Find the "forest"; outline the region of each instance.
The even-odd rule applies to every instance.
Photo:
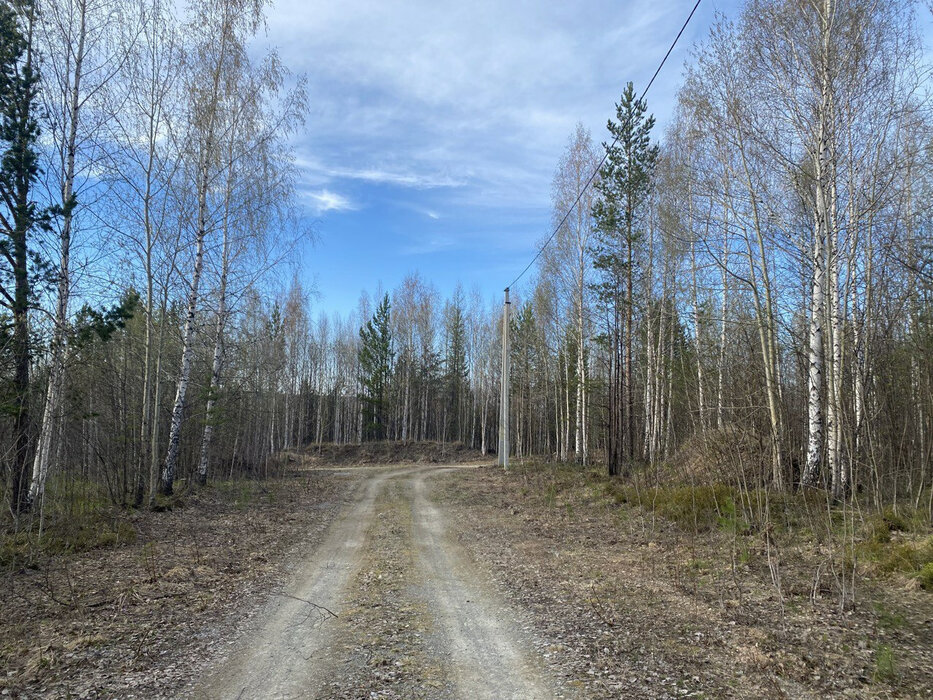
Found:
[[[502,300],[460,287],[446,299],[416,270],[388,292],[371,283],[351,315],[317,309],[293,253],[312,233],[302,221],[290,135],[301,129],[309,96],[274,51],[249,51],[268,8],[264,0],[195,0],[184,12],[159,0],[5,0],[0,5],[0,143],[0,278],[5,528],[41,538],[47,503],[63,524],[81,494],[125,508],[163,508],[175,493],[215,480],[276,474],[281,453],[310,446],[386,440],[458,442],[490,455],[497,449],[501,373]],[[825,495],[828,505],[850,502],[872,509],[903,505],[933,516],[933,267],[930,68],[918,27],[929,9],[913,2],[749,0],[737,17],[719,16],[706,37],[692,48],[668,125],[662,132],[631,82],[625,87],[603,134],[578,126],[569,135],[552,180],[553,231],[541,231],[542,253],[528,275],[510,289],[512,457],[594,465],[614,476],[730,484],[782,494],[808,488]]]
[[[338,272],[362,289],[355,307],[324,298],[313,282],[336,223],[309,210],[309,160],[299,145],[319,109],[308,74],[293,72],[265,34],[274,13],[330,11],[252,0],[0,0],[0,693],[14,697],[441,697],[921,697],[933,686],[933,74],[928,45],[933,5],[919,0],[746,0],[729,15],[716,13],[685,51],[676,90],[668,98],[618,74],[603,130],[564,118],[536,185],[546,226],[527,226],[536,244],[510,242],[500,291],[431,273],[431,260],[381,281],[346,264]],[[430,22],[463,24],[473,5],[398,3],[390,12],[427,13]],[[366,2],[332,11],[355,41],[354,12],[407,36]],[[555,47],[574,31],[557,2]],[[354,121],[371,92],[338,101]],[[335,38],[322,69],[347,59]],[[508,466],[499,451],[504,426],[509,430]],[[397,225],[365,235],[391,238]]]

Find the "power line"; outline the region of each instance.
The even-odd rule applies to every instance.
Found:
[[[508,285],[507,289],[512,287],[521,279],[540,257],[544,251],[556,236],[578,204],[606,161],[610,152],[618,142],[619,136],[617,135],[597,166],[588,178],[572,204],[548,238],[522,272]],[[695,13],[702,0],[697,0],[687,18],[637,101],[643,102],[653,83],[659,74]],[[634,111],[621,127],[620,132],[624,131],[629,125],[634,115]]]

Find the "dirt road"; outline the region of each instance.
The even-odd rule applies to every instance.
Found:
[[[321,546],[309,554],[289,587],[270,601],[256,628],[246,634],[236,650],[216,664],[193,693],[198,698],[428,697],[459,698],[547,698],[567,695],[547,674],[536,651],[530,624],[496,592],[493,586],[473,567],[453,536],[456,525],[431,498],[431,477],[454,467],[375,468],[359,488],[354,502],[333,525]]]

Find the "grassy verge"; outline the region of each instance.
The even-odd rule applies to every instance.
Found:
[[[14,552],[0,595],[0,665],[6,672],[0,680],[0,691],[15,697],[156,697],[185,695],[179,689],[196,675],[215,647],[219,635],[226,635],[261,602],[285,571],[290,547],[312,548],[342,504],[355,478],[308,472],[263,481],[222,482],[183,494],[168,511],[120,509],[84,498],[81,506],[61,499],[57,506],[81,510],[89,534],[82,535],[71,520],[74,532],[59,529],[51,517],[41,543],[22,545],[26,551],[15,552],[15,537],[6,532],[6,552]],[[107,534],[112,522],[136,534],[113,542]]]
[[[21,518],[19,523],[7,522],[0,533],[0,568],[36,568],[44,558],[113,548],[134,544],[139,535],[135,524],[144,510],[122,507],[113,504],[102,487],[87,481],[58,477],[50,480],[47,490],[44,513],[32,512]],[[212,481],[203,487],[183,488],[170,497],[158,496],[152,510],[158,513],[209,503],[242,511],[257,505],[271,505],[282,496],[277,479],[266,482],[250,479]]]
[[[509,471],[488,469],[452,476],[443,496],[463,514],[463,540],[479,562],[490,562],[510,594],[537,612],[543,636],[552,640],[556,662],[587,689],[587,697],[657,697],[665,681],[696,697],[920,697],[933,683],[933,639],[928,635],[933,603],[924,579],[930,530],[922,515],[907,507],[875,513],[859,502],[838,509],[818,491],[783,495],[726,484],[706,486],[607,477],[599,470],[571,465],[524,463]],[[573,610],[567,623],[555,610]]]
[[[612,478],[598,470],[570,464],[527,462],[515,467],[516,476],[527,480],[530,474],[543,475],[548,484],[538,496],[547,506],[560,504],[572,510],[582,491],[594,504],[636,507],[653,519],[659,518],[688,534],[695,535],[717,531],[725,535],[748,538],[762,534],[812,547],[834,546],[840,568],[859,567],[859,573],[876,578],[899,576],[926,590],[933,591],[933,529],[924,512],[908,504],[876,511],[866,504],[858,502],[841,506],[829,502],[825,493],[817,490],[777,493],[762,488],[748,489],[722,483],[706,485],[649,485],[643,475],[627,480]]]
[[[44,512],[31,512],[20,518],[18,523],[7,521],[0,532],[0,568],[34,568],[45,557],[116,547],[136,542],[137,533],[127,512],[111,504],[102,488],[86,481],[59,477],[50,479],[47,487]]]

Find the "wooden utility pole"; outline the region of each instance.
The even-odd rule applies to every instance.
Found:
[[[501,383],[500,419],[499,430],[498,465],[508,469],[509,447],[509,399],[510,377],[510,348],[509,343],[510,311],[509,288],[506,288],[503,314],[502,335],[502,360]]]

